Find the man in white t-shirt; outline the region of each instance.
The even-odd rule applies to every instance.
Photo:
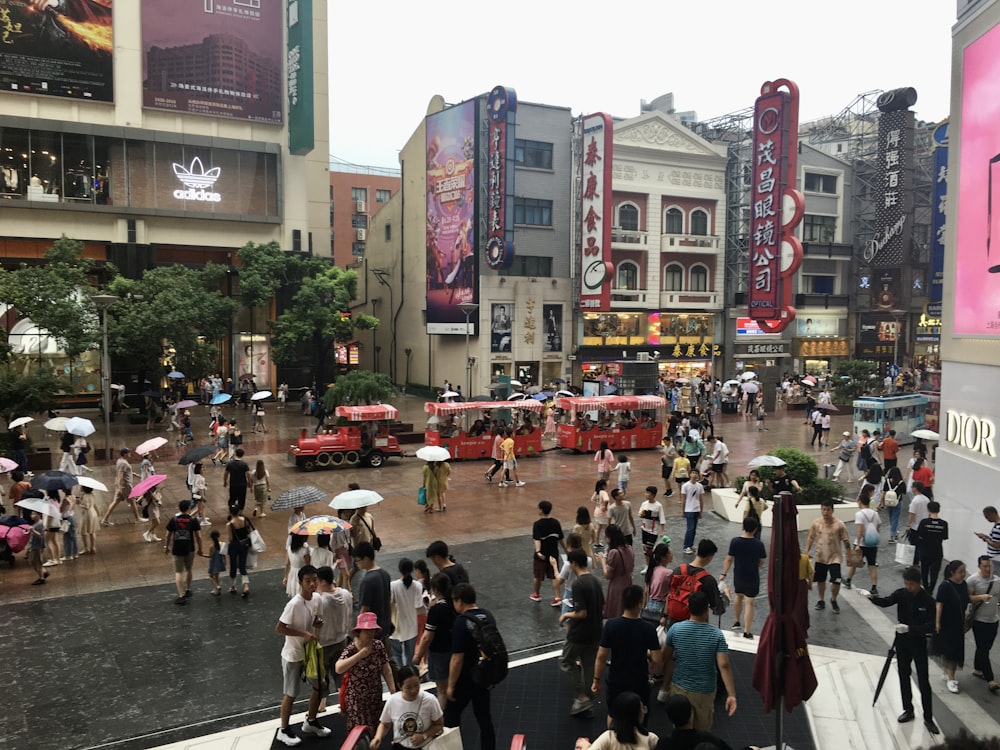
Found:
[[[684,514],[686,521],[686,528],[684,540],[684,554],[694,554],[693,546],[698,524],[702,514],[702,495],[705,489],[700,480],[700,472],[693,468],[691,469],[688,481],[681,486],[681,492],[684,499]]]
[[[915,545],[914,565],[919,565],[920,559],[920,549],[915,538],[917,529],[921,521],[929,517],[928,505],[930,501],[929,497],[924,494],[925,486],[919,481],[914,481],[912,485],[913,497],[910,501],[908,511],[908,520],[904,532],[909,543]]]
[[[708,477],[708,483],[710,487],[715,486],[721,488],[727,487],[729,480],[726,470],[729,456],[729,449],[723,441],[722,437],[713,435],[709,439],[708,446],[710,453],[710,467]]]
[[[323,647],[323,653],[327,676],[327,691],[322,694],[318,713],[325,712],[329,695],[335,684],[335,665],[347,643],[352,624],[353,602],[352,591],[334,584],[335,574],[333,568],[324,566],[318,570],[318,588],[315,597],[319,597],[321,603],[319,613],[323,621],[318,633],[320,643]]]
[[[662,504],[656,499],[658,491],[655,486],[646,486],[645,491],[645,497],[639,508],[640,525],[643,549],[648,567],[653,550],[658,542],[661,534],[665,531],[665,516]],[[640,575],[645,574],[647,568],[643,568]]]
[[[287,746],[298,746],[302,741],[289,727],[291,711],[303,677],[306,641],[317,641],[317,634],[324,623],[320,613],[321,599],[315,595],[318,583],[318,571],[313,565],[306,565],[298,570],[299,592],[287,602],[275,628],[276,634],[286,637],[281,653],[283,680],[283,696],[280,709],[281,725],[275,739]],[[327,737],[332,731],[319,724],[316,718],[321,696],[320,684],[312,684],[306,719],[302,724],[301,732],[319,737]]]

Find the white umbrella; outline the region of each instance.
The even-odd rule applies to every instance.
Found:
[[[447,398],[451,398],[458,397],[460,394],[454,391],[449,390],[442,393],[440,397]]]
[[[729,387],[733,385],[739,385],[739,381],[737,380],[727,380],[723,385],[723,387]]]
[[[26,417],[19,417],[11,421],[8,426],[11,429],[21,426],[34,421],[32,417],[24,416]]]
[[[565,390],[560,390],[556,392],[556,396],[569,397],[574,397],[576,394],[571,391]]]
[[[110,491],[104,483],[85,475],[77,477],[77,483],[82,487],[88,487],[92,489],[106,492]]]
[[[91,420],[78,417],[74,417],[67,420],[65,430],[71,434],[79,436],[86,437],[97,431]]]
[[[527,393],[532,395],[541,393],[542,389],[541,386],[536,385],[528,388]]]
[[[758,468],[767,466],[772,467],[777,467],[786,466],[786,462],[776,456],[770,455],[763,455],[754,458],[746,465],[750,468]]]
[[[113,390],[120,391],[124,391],[126,387],[122,384],[111,384],[110,387]]]
[[[940,437],[939,433],[932,430],[921,428],[923,429],[918,429],[909,434],[913,437],[925,440],[935,441],[939,441]]]
[[[676,378],[675,377],[674,382],[682,385],[690,383],[690,379],[683,377],[679,377],[681,378]]]
[[[61,432],[66,431],[66,426],[68,419],[64,417],[56,417],[48,420],[43,424],[46,430],[54,432]]]
[[[137,446],[135,450],[136,454],[140,455],[144,455],[157,450],[168,443],[168,439],[158,436],[149,439]]]
[[[330,507],[340,510],[348,510],[361,508],[380,503],[384,498],[374,490],[360,489],[343,492],[337,495],[333,498],[329,504]]]
[[[43,498],[26,498],[16,502],[15,505],[25,509],[38,512],[43,515],[55,517],[61,515],[58,506],[54,506],[47,500]]]
[[[523,387],[523,383],[518,380],[510,380],[510,385],[518,388]]]
[[[756,382],[749,382],[744,387],[745,392],[749,394],[755,394],[759,392],[759,387]]]
[[[522,400],[528,398],[527,394],[520,392],[514,393],[509,396],[508,401],[513,401]]]
[[[272,397],[272,392],[268,390],[263,390],[255,393],[251,396],[251,400],[255,401],[264,399]]]
[[[451,458],[449,451],[445,448],[440,446],[425,446],[417,450],[416,457],[429,462],[440,461],[444,461]]]
[[[752,371],[745,372],[740,376],[743,381],[754,379],[756,377],[756,373]]]

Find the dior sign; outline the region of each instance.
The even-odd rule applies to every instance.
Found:
[[[948,409],[946,425],[946,440],[975,453],[980,453],[991,458],[996,458],[995,444],[996,430],[995,424],[991,420]]]

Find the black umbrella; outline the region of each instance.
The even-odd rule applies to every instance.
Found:
[[[195,463],[208,456],[214,453],[218,450],[217,446],[208,445],[206,446],[201,446],[189,449],[179,460],[177,464],[184,465]]]
[[[312,503],[326,502],[329,494],[313,486],[306,486],[292,488],[279,495],[272,504],[271,511],[276,510],[291,509],[305,506]]]
[[[36,476],[32,479],[31,484],[33,488],[47,492],[52,489],[57,489],[69,492],[72,488],[78,484],[77,477],[62,471],[49,471]]]
[[[887,657],[880,674],[874,693],[872,706],[875,705],[880,694],[892,665],[892,661],[896,653],[896,639],[898,639],[898,633],[887,653]]]

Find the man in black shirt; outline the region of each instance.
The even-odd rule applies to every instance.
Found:
[[[552,509],[551,502],[543,500],[537,504],[542,517],[533,523],[533,541],[534,545],[533,566],[533,592],[530,596],[531,600],[536,602],[541,601],[540,591],[542,580],[547,578],[552,580],[553,596],[550,606],[557,607],[561,605],[561,598],[555,580],[558,568],[559,548],[561,543],[564,548],[562,527],[558,520],[550,516]]]
[[[235,515],[238,509],[241,513],[245,506],[247,490],[251,480],[251,471],[247,462],[243,460],[244,452],[241,447],[235,450],[235,458],[226,464],[224,478],[224,486],[229,488],[229,498],[228,505],[231,513]]]
[[[448,701],[444,710],[445,727],[460,727],[461,714],[471,701],[474,715],[480,729],[480,749],[485,750],[496,750],[496,735],[491,713],[490,690],[477,684],[472,674],[478,660],[477,644],[470,628],[470,619],[495,623],[495,618],[486,610],[477,606],[475,589],[469,584],[460,584],[451,592],[452,602],[457,615],[452,630],[452,649],[447,688]]]
[[[927,636],[934,632],[936,612],[936,605],[932,596],[921,588],[921,573],[914,567],[907,567],[903,573],[904,587],[897,590],[887,597],[871,597],[872,604],[881,607],[897,606],[897,618],[900,624],[896,628],[895,646],[897,657],[900,688],[904,711],[898,718],[899,723],[914,721],[911,680],[911,665],[916,670],[922,705],[925,726],[931,734],[939,734],[939,730],[932,718],[932,693],[928,676]],[[858,590],[863,596],[869,592]]]
[[[358,600],[360,613],[374,612],[381,630],[379,637],[388,646],[387,640],[393,631],[390,609],[390,588],[391,580],[389,574],[376,564],[374,547],[368,542],[361,542],[355,547],[354,554],[357,561],[358,568],[365,571],[360,586]]]
[[[771,480],[772,490],[775,495],[781,492],[786,492],[793,493],[801,492],[801,488],[798,482],[786,473],[785,466],[778,466],[774,468],[774,475]]]
[[[425,555],[439,570],[449,578],[452,588],[461,583],[470,583],[469,575],[463,566],[455,561],[450,554],[447,544],[441,540],[436,540],[427,547]]]
[[[920,565],[923,588],[930,593],[935,590],[943,558],[943,541],[948,539],[948,523],[939,517],[940,503],[936,501],[930,501],[927,506],[929,517],[922,519],[917,528],[917,538],[920,551]]]
[[[590,689],[593,679],[593,670],[602,631],[602,615],[604,607],[604,593],[601,584],[590,572],[586,554],[582,549],[574,549],[568,553],[568,562],[576,578],[572,585],[573,610],[560,615],[560,624],[567,624],[567,633],[559,668],[569,676],[575,698],[570,713],[574,715],[585,713],[593,707]]]
[[[627,691],[634,692],[641,698],[648,711],[650,703],[649,665],[651,661],[653,674],[661,673],[662,658],[659,640],[653,625],[640,618],[643,601],[643,588],[637,585],[629,585],[623,593],[624,615],[608,620],[603,627],[591,685],[592,694],[597,695],[601,688],[600,682],[605,670],[608,671],[606,704],[611,705],[618,694]]]
[[[191,586],[193,574],[193,561],[196,554],[200,556],[202,552],[199,521],[188,514],[191,503],[187,499],[179,502],[179,512],[166,524],[167,536],[164,545],[164,551],[173,555],[176,588],[178,593],[175,603],[183,606],[191,595]]]
[[[724,741],[711,733],[694,728],[694,713],[688,697],[684,695],[671,695],[666,702],[666,713],[674,725],[674,729],[670,736],[661,738],[656,746],[656,750],[691,750],[702,747],[711,747],[717,750],[731,750],[730,746]]]

